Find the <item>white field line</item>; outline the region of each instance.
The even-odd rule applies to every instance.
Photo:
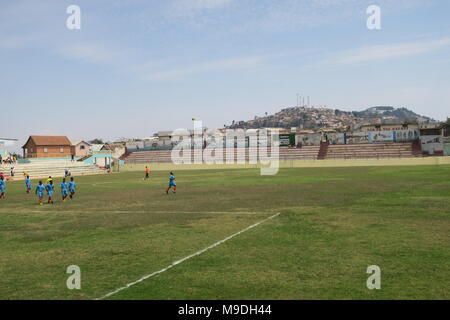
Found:
[[[183,262],[201,254],[239,235],[263,223],[280,215],[280,213],[277,213],[250,226],[236,233],[231,235],[226,238],[215,243],[203,249],[181,259],[174,262],[168,266],[158,271],[149,274],[144,276],[137,280],[117,289],[106,294],[94,300],[102,300],[120,292],[156,275],[160,274],[170,269]]]
[[[110,182],[98,182],[90,184],[90,185],[95,186],[101,185],[112,184],[122,184],[122,182],[112,181],[108,181]],[[138,180],[141,182],[144,180],[142,179],[143,180]],[[90,183],[86,184],[89,185],[89,184]],[[81,185],[83,185],[82,183]]]
[[[121,182],[99,182],[97,183],[93,183],[90,185],[94,186],[108,184],[118,184]]]
[[[251,215],[264,214],[266,213],[250,212],[213,212],[187,211],[178,211],[172,213],[187,214],[199,213],[204,214],[227,214],[246,215]],[[112,213],[122,214],[123,212],[124,214],[131,213],[151,213],[162,214],[169,213],[166,211],[112,211]]]
[[[166,211],[95,211],[95,213],[104,214],[108,213],[119,214],[148,214],[146,213],[165,214],[175,213],[184,214],[193,214],[197,213],[204,214],[224,214],[247,215],[262,215],[267,213],[259,212],[231,212],[233,211],[225,212],[227,211],[219,212],[213,212],[205,211],[207,212],[195,211],[178,211],[174,212]],[[86,211],[60,211],[58,212],[67,213],[74,213],[72,214],[81,213],[86,213]],[[30,213],[48,213],[50,212],[43,210],[41,211],[37,210],[33,210],[35,211],[30,211]]]

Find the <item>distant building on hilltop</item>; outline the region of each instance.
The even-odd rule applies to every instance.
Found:
[[[376,123],[365,123],[359,126],[357,126],[358,131],[368,132],[375,131],[388,131],[411,130],[417,130],[419,129],[419,125],[418,123],[410,122],[401,122],[397,121],[384,121]]]

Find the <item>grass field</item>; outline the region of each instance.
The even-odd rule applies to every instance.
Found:
[[[414,167],[376,167],[281,169],[277,176],[259,176],[259,170],[212,170],[175,172],[179,193],[166,195],[164,191],[168,181],[167,172],[153,172],[150,181],[143,181],[141,171],[99,176],[77,177],[78,191],[75,199],[61,203],[57,189],[55,205],[37,206],[35,195],[25,195],[24,181],[7,183],[7,199],[0,202],[0,299],[95,299],[170,265],[277,213],[282,213],[201,254],[193,257],[163,272],[115,294],[109,299],[450,299],[450,166],[419,166]],[[74,264],[81,268],[81,290],[69,290],[66,286],[66,267]],[[368,265],[379,265],[382,271],[382,290],[367,290]]]

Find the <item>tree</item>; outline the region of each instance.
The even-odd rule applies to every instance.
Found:
[[[101,138],[98,138],[94,139],[90,141],[87,141],[91,144],[104,144],[103,140]]]
[[[446,121],[441,123],[441,128],[446,129],[450,129],[450,118],[446,118],[448,119]]]
[[[441,123],[440,126],[444,131],[444,135],[446,136],[450,136],[450,118],[446,118],[448,119],[446,121]]]

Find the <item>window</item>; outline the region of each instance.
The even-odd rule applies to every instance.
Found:
[[[62,146],[60,149],[60,153],[63,153],[64,152],[64,148]]]
[[[45,152],[43,153],[48,153],[48,148],[44,147],[43,151]]]
[[[83,145],[81,145],[80,148],[80,150],[85,150],[85,146]]]
[[[30,153],[33,153],[34,152],[33,149],[34,148],[30,148]]]

